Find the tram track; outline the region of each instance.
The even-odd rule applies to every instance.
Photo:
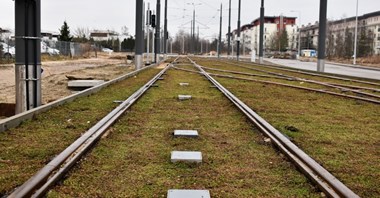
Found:
[[[225,75],[213,73],[208,73],[212,76],[234,79],[238,80],[242,80],[255,82],[274,85],[288,87],[303,90],[315,92],[332,95],[351,99],[359,100],[376,104],[380,104],[380,100],[379,100],[357,96],[349,95],[341,93],[336,93],[336,92],[319,89],[305,87],[287,84],[283,83],[268,81],[255,79],[239,77],[234,76],[230,75]],[[376,95],[359,92],[350,89],[346,89],[342,87],[335,86],[322,83],[315,82],[315,84],[324,85],[331,87],[345,90],[355,92],[359,94],[360,94],[377,98],[380,98],[380,97]],[[176,69],[195,73],[199,73],[199,72],[187,69],[179,68],[177,67],[173,67]],[[275,78],[288,80],[293,81],[297,79],[289,78],[275,77]],[[217,71],[221,71],[225,72],[226,70],[211,69],[206,67],[200,67],[203,68]],[[240,74],[244,74],[241,72],[231,72],[233,73]],[[247,75],[251,76],[252,75],[247,73]],[[309,82],[313,82],[311,81],[306,81]],[[253,74],[253,76],[257,76],[255,75]],[[305,82],[303,81],[301,80],[301,82]]]
[[[156,82],[170,67],[166,67],[151,80],[114,110],[97,124],[89,130],[89,134],[86,133],[35,175],[23,185],[16,189],[9,197],[23,197],[27,196],[36,197],[41,197],[49,190],[51,186],[61,179],[86,152],[92,148],[92,147],[114,122]],[[203,75],[212,83],[239,109],[267,136],[271,139],[274,144],[287,156],[313,181],[330,197],[359,197],[326,170],[284,136],[266,121],[257,114],[239,99],[212,77],[212,75],[222,77],[221,75],[207,73],[204,68],[197,64],[193,60],[189,59],[190,63],[194,65],[199,71],[194,71],[179,68],[179,69]],[[180,65],[187,65],[182,63]]]
[[[268,70],[254,68],[254,67],[258,67],[277,70],[282,71],[294,73],[306,75],[308,76],[319,77],[330,79],[338,80],[342,81],[359,83],[376,86],[380,86],[380,83],[374,82],[372,82],[368,80],[360,80],[353,78],[344,77],[331,75],[312,72],[294,69],[290,69],[272,65],[261,65],[253,64],[246,62],[241,62],[237,63],[233,62],[226,62],[229,64],[248,69],[256,71],[258,71],[266,73],[270,73],[274,75],[283,76],[287,76],[285,75],[280,73],[267,71]]]
[[[299,167],[302,171],[307,176],[321,188],[328,196],[333,197],[360,197],[357,195],[341,182],[309,156],[300,149],[280,132],[262,118],[244,103],[224,87],[209,74],[199,65],[189,58],[189,60],[193,65],[199,69],[202,75],[203,75],[221,91],[230,101],[234,103],[236,107],[240,109],[262,132],[272,140],[275,145]]]
[[[155,82],[159,80],[165,72],[169,69],[169,64],[159,73],[122,103],[87,131],[79,138],[40,170],[27,181],[8,196],[9,198],[18,197],[42,197],[50,188],[53,185],[63,177],[81,158],[84,155],[91,149],[107,130],[110,127],[129,109],[149,88],[153,86]]]

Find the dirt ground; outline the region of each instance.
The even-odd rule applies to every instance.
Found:
[[[74,93],[74,91],[68,89],[67,86],[68,80],[65,75],[80,77],[92,77],[96,79],[108,81],[129,72],[133,69],[133,65],[126,64],[126,54],[115,53],[111,55],[105,54],[98,55],[98,58],[81,59],[64,61],[54,61],[42,62],[42,67],[44,71],[42,75],[42,103],[45,104],[50,102],[70,95]],[[0,103],[15,103],[15,71],[14,64],[8,64],[4,65],[0,65]]]

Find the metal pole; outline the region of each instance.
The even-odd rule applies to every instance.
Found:
[[[238,17],[237,32],[237,38],[238,36],[237,41],[237,61],[239,61],[240,51],[240,41],[241,37],[240,39],[241,32],[240,27],[241,29],[240,25],[241,21],[240,23],[241,11],[241,0],[239,0],[238,3],[239,4],[238,7]]]
[[[356,19],[355,34],[354,53],[354,57],[353,64],[356,65],[357,53],[357,44],[358,28],[358,10],[359,0],[357,0],[356,11]]]
[[[231,46],[231,0],[229,0],[229,18],[228,33],[228,48],[227,53],[228,57],[230,56]]]
[[[218,58],[220,58],[221,50],[222,46],[221,48],[221,44],[222,28],[222,5],[221,3],[220,10],[220,27],[219,34],[218,49]]]
[[[41,105],[41,49],[40,45],[41,29],[41,4],[40,0],[29,1],[23,0],[15,0],[15,27],[16,49],[15,77],[16,87],[16,114],[35,108]]]
[[[325,49],[326,29],[326,24],[327,18],[326,20],[327,12],[327,0],[320,0],[320,11],[319,26],[318,45],[318,58],[317,71],[322,72],[324,72],[325,68]]]
[[[135,32],[136,37],[135,52],[135,62],[136,70],[141,69],[142,67],[143,57],[142,59],[143,47],[143,33],[142,28],[143,24],[142,20],[143,10],[143,1],[139,0],[136,0],[136,25],[135,23],[136,28]]]
[[[263,61],[263,52],[264,36],[264,0],[261,0],[260,17],[260,30],[259,47],[259,63],[261,64],[265,63]]]
[[[192,48],[192,53],[195,54],[195,7],[194,5],[193,16],[193,24],[192,29],[193,27],[192,33],[193,31],[192,36],[192,46],[191,44]]]
[[[298,49],[298,56],[301,57],[301,12],[299,12],[299,34]]]
[[[150,62],[154,63],[156,58],[155,53],[156,53],[155,50],[156,50],[155,47],[155,28],[152,28],[152,42],[151,40],[152,44],[152,61]],[[155,18],[153,22],[153,18],[152,16],[152,20],[151,22],[155,24],[156,23],[155,19],[156,20]],[[153,15],[155,15],[155,13],[153,10]]]
[[[146,28],[147,30],[147,64],[150,64],[150,30],[151,18],[150,3],[148,3],[147,18],[146,16],[147,20],[146,24],[147,28]]]
[[[156,21],[155,44],[155,61],[156,63],[159,62],[160,50],[160,21],[161,7],[160,0],[157,0],[156,14],[156,18],[157,22]]]
[[[184,36],[183,34],[182,41],[182,54],[184,54],[184,47],[185,43],[184,40]]]
[[[190,53],[194,52],[193,51],[193,20],[191,20],[191,42],[189,43],[190,45]]]
[[[202,56],[203,52],[203,41],[202,40],[200,41],[201,45],[201,52],[200,52]]]
[[[298,24],[298,58],[297,58],[298,60],[301,56],[301,11],[291,10],[291,12],[298,12],[299,17],[298,22],[299,26]]]
[[[164,40],[163,44],[165,57],[166,59],[167,49],[167,43],[168,35],[167,24],[168,26],[167,15],[168,11],[167,6],[167,0],[165,0],[165,14],[164,18],[165,16],[164,23]]]

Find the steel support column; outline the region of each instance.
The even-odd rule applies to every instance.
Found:
[[[261,64],[265,63],[263,61],[263,54],[264,38],[264,0],[261,0],[260,17],[260,30],[259,47],[259,63]]]
[[[326,24],[327,18],[326,20],[327,12],[327,0],[320,0],[320,7],[319,26],[318,45],[318,58],[317,71],[322,72],[324,72],[325,68],[325,50],[326,30]]]
[[[229,0],[229,21],[228,25],[229,23],[228,28],[228,43],[227,52],[228,58],[229,58],[231,50],[231,0]]]
[[[143,57],[142,57],[144,45],[143,38],[144,40],[143,29],[143,5],[143,1],[139,0],[136,0],[136,16],[135,33],[136,37],[135,52],[135,64],[136,70],[141,69],[143,64]]]
[[[16,49],[15,77],[16,87],[16,114],[35,108],[41,105],[41,42],[40,38],[41,36],[41,4],[40,0],[15,0],[15,27]]]
[[[218,51],[218,58],[220,58],[221,51],[222,47],[221,45],[222,45],[221,39],[222,35],[222,5],[221,3],[220,10],[220,27],[219,32]]]
[[[156,63],[160,61],[160,57],[159,57],[161,52],[160,49],[161,49],[160,42],[160,30],[161,32],[160,25],[160,21],[161,9],[161,5],[160,0],[157,0],[156,9],[156,25],[155,42],[155,61]]]
[[[163,41],[164,49],[164,53],[166,57],[167,53],[167,46],[168,32],[167,27],[168,23],[167,16],[168,12],[167,5],[167,1],[169,0],[165,0],[165,12],[164,27],[164,43]]]
[[[241,37],[240,39],[241,35],[241,29],[240,29],[241,27],[240,22],[241,24],[240,20],[241,14],[241,0],[239,0],[238,3],[239,4],[238,7],[238,17],[237,32],[237,38],[238,36],[237,41],[237,61],[239,61],[240,55],[240,43]]]

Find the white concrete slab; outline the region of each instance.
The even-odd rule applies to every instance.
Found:
[[[189,83],[179,83],[180,86],[189,86]]]
[[[171,154],[171,162],[175,163],[176,162],[184,162],[197,163],[201,163],[202,161],[202,154],[201,152],[189,151],[172,151]]]
[[[209,190],[180,190],[172,189],[168,191],[168,193],[167,198],[210,198],[210,194]]]
[[[190,137],[194,138],[199,136],[198,131],[194,130],[175,130],[174,132],[174,136],[177,137]]]
[[[92,87],[105,83],[104,82],[106,81],[102,80],[73,80],[68,82],[68,87],[73,88]]]
[[[189,100],[193,97],[190,95],[178,95],[178,99],[181,100]]]

